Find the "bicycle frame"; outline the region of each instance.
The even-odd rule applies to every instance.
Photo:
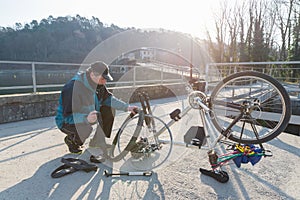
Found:
[[[208,147],[204,146],[201,147],[203,149],[210,150],[214,149],[218,142],[219,142],[226,137],[217,130],[216,129],[212,123],[210,114],[211,112],[210,108],[208,108],[206,104],[198,97],[197,96],[195,100],[197,103],[201,108],[202,109],[199,109],[200,118],[201,118],[205,134],[210,133],[209,136],[210,137],[219,135],[212,142],[208,142]],[[190,147],[201,148],[199,147],[194,145],[184,143],[184,142],[173,141],[173,144],[176,145]],[[190,106],[188,106],[182,112],[180,117],[184,117],[191,109],[194,109]],[[177,121],[173,119],[165,125],[169,127],[170,127]],[[158,131],[156,135],[157,137],[166,130],[163,127],[162,129]],[[166,143],[171,142],[169,141],[159,141]],[[206,137],[208,136],[207,134]]]
[[[244,116],[243,111],[237,116],[235,118],[227,128],[221,132],[216,129],[211,119],[213,117],[213,112],[207,105],[208,102],[203,101],[202,99],[207,99],[205,94],[201,92],[200,93],[201,96],[205,95],[205,98],[194,97],[193,101],[199,106],[199,112],[203,127],[207,146],[202,146],[202,142],[198,145],[188,144],[183,142],[173,141],[168,141],[159,139],[159,136],[166,130],[166,126],[162,128],[153,135],[159,143],[164,144],[171,144],[178,145],[188,147],[194,147],[200,149],[207,150],[209,160],[212,170],[207,170],[200,167],[200,172],[213,178],[222,183],[226,182],[230,179],[226,171],[222,171],[221,167],[229,161],[236,158],[249,154],[253,156],[272,156],[272,154],[267,155],[265,152],[270,152],[264,150],[261,143],[260,145],[262,151],[258,153],[254,153],[250,147],[250,146],[245,146],[238,144],[233,143],[228,141],[229,142],[222,141],[222,139],[229,137],[231,128]],[[219,142],[226,143],[231,146],[231,150],[235,150],[231,153],[225,154],[219,157],[215,150],[216,146]],[[179,118],[184,117],[194,106],[190,105],[184,109]],[[165,125],[168,127],[172,126],[178,120],[173,116],[172,120]],[[148,100],[147,102],[147,109],[142,109],[145,111],[148,110],[151,116],[152,112]],[[214,138],[209,140],[208,141],[207,137]],[[241,104],[239,108],[244,108]],[[141,101],[143,108],[145,107]],[[256,148],[252,147],[253,151]],[[147,114],[144,115],[147,117]]]

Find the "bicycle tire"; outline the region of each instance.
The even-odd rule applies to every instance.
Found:
[[[151,170],[160,166],[167,160],[171,153],[173,145],[173,139],[172,134],[168,126],[159,118],[149,114],[147,114],[143,116],[144,118],[144,123],[139,132],[138,137],[132,135],[131,137],[132,129],[135,129],[136,124],[139,123],[140,116],[135,116],[125,121],[119,131],[119,135],[116,135],[117,139],[115,141],[115,153],[117,150],[118,154],[116,157],[123,158],[130,161],[132,167],[136,170]],[[135,146],[135,151],[134,148],[133,143],[143,145],[139,147]],[[128,140],[129,138],[131,138],[129,143]],[[141,142],[142,138],[144,140]],[[128,153],[130,151],[130,156]],[[126,157],[127,154],[129,155]]]
[[[116,162],[122,160],[129,152],[132,147],[132,143],[133,145],[136,141],[141,131],[141,127],[143,126],[144,116],[144,114],[141,110],[137,116],[135,116],[131,114],[126,118],[120,128],[119,128],[117,133],[113,140],[111,150],[111,156],[106,157],[113,162]],[[130,121],[132,121],[133,118],[138,118],[138,122],[136,123],[134,132],[133,133],[129,140],[129,141],[125,148],[116,155],[114,154],[120,135],[123,133],[124,129]]]
[[[270,76],[259,72],[251,71],[245,71],[230,75],[220,82],[217,85],[212,92],[210,99],[210,107],[214,114],[212,121],[216,129],[231,140],[236,142],[248,144],[258,144],[267,142],[273,139],[283,132],[287,126],[291,116],[291,104],[289,96],[284,87],[276,80]],[[223,130],[226,130],[242,111],[238,111],[238,105],[242,104],[243,101],[243,104],[254,101],[252,109],[246,112],[244,111],[243,117],[226,132]]]

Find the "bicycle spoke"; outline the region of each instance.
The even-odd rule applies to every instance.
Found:
[[[220,105],[231,108],[239,110],[240,108],[241,110],[241,105],[233,102],[229,102],[219,101],[218,100],[214,101],[215,106],[216,105]]]

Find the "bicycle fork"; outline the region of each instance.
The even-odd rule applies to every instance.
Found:
[[[206,105],[198,96],[195,100],[201,108],[199,110],[204,130],[206,137],[209,130],[212,133],[208,134],[213,137],[214,136],[219,136],[213,140],[211,137],[212,142],[207,142],[208,144],[208,150],[207,152],[210,164],[212,167],[218,163],[218,156],[214,150],[218,142],[219,142],[225,137],[224,135],[219,133],[219,132],[212,123],[211,118],[214,117],[212,112]],[[221,170],[221,165],[220,167],[220,171],[215,168],[211,170],[207,170],[203,168],[199,169],[202,174],[209,176],[222,183],[226,183],[229,179],[227,172]],[[236,119],[237,121],[240,119]]]
[[[206,137],[207,137],[207,133],[211,132],[210,136],[217,136],[217,135],[219,136],[212,141],[213,142],[208,142],[208,149],[210,150],[214,149],[218,142],[225,137],[223,134],[219,134],[219,132],[212,123],[211,118],[215,116],[210,116],[212,115],[212,111],[204,104],[200,98],[196,98],[196,100],[201,109],[199,110],[203,126]]]

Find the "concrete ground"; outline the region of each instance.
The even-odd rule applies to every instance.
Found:
[[[201,150],[175,146],[167,163],[154,171],[151,177],[133,176],[107,177],[103,175],[104,170],[116,170],[123,163],[114,163],[112,168],[107,162],[103,164],[96,164],[99,168],[97,172],[86,173],[81,171],[56,179],[51,178],[50,173],[62,164],[60,158],[76,157],[68,153],[66,146],[63,142],[64,135],[55,127],[54,117],[47,117],[38,119],[4,124],[0,124],[0,200],[27,199],[33,200],[50,199],[60,200],[65,199],[182,199],[291,199],[300,199],[300,173],[298,169],[300,165],[300,137],[284,133],[277,138],[265,144],[265,148],[273,152],[273,157],[264,158],[254,166],[250,164],[245,164],[238,168],[231,162],[223,168],[231,176],[229,181],[224,184],[220,183],[209,177],[200,174],[199,167],[209,168],[206,151]],[[183,135],[191,125],[197,125],[199,118],[197,111],[193,110],[171,128],[175,140],[183,141]],[[155,101],[154,112],[159,116],[183,105],[179,102],[171,102],[167,104]],[[119,125],[125,115],[119,114],[116,120],[115,127]],[[77,157],[88,161],[89,152],[85,151],[82,155]],[[224,151],[221,146],[219,151]]]

